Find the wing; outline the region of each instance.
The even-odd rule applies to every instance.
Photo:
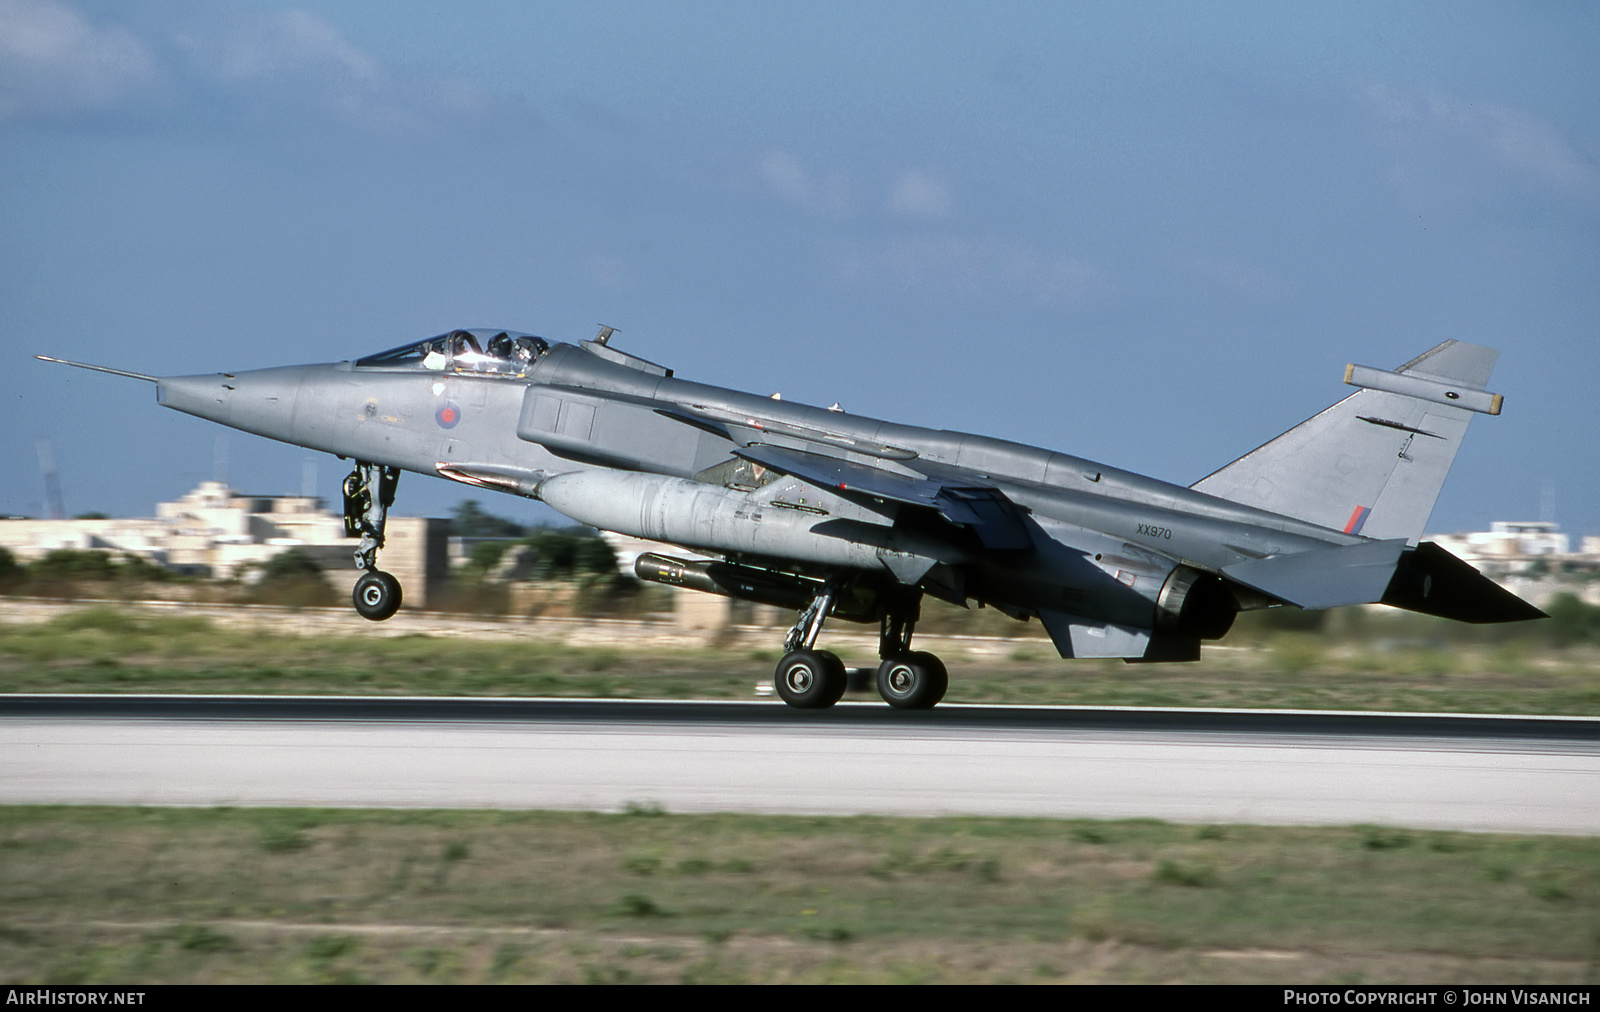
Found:
[[[829,455],[758,443],[735,450],[736,456],[796,478],[878,511],[887,503],[931,510],[952,524],[972,530],[985,548],[996,550],[1024,550],[1034,545],[1022,512],[999,488],[983,484],[963,484],[899,473]]]

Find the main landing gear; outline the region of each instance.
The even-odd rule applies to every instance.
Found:
[[[880,619],[879,654],[882,660],[876,671],[876,688],[883,699],[897,709],[930,709],[944,697],[948,684],[948,673],[943,663],[932,653],[909,650],[913,631],[920,614],[920,592],[913,590],[890,600]],[[843,663],[834,653],[813,649],[822,627],[845,587],[843,580],[830,580],[800,617],[785,641],[786,653],[777,666],[773,683],[779,696],[792,707],[808,709],[828,708],[840,700],[849,685],[849,677]]]
[[[343,483],[345,529],[347,537],[361,537],[354,554],[356,567],[364,573],[356,582],[353,593],[354,607],[361,616],[373,621],[386,620],[396,613],[402,602],[402,589],[398,580],[390,574],[377,569],[377,552],[383,546],[387,509],[393,504],[400,469],[358,461]]]
[[[942,661],[932,653],[909,650],[916,621],[920,616],[920,593],[915,593],[902,602],[885,610],[880,622],[879,652],[881,659],[876,675],[876,686],[880,696],[892,706],[901,709],[930,709],[943,699],[948,686],[948,673]]]
[[[777,692],[789,706],[806,709],[828,708],[838,702],[848,687],[848,675],[842,661],[833,653],[813,649],[824,622],[844,588],[841,580],[829,580],[815,599],[801,614],[785,640],[786,653],[776,668],[774,684]]]

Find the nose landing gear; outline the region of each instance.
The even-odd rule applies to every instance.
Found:
[[[403,600],[402,588],[398,580],[387,572],[375,570],[366,573],[358,579],[353,592],[354,607],[361,616],[372,621],[386,620],[396,613]]]
[[[400,469],[358,461],[343,483],[345,531],[347,537],[361,537],[354,556],[356,567],[363,572],[353,591],[353,605],[361,616],[373,621],[383,621],[394,615],[401,605],[403,596],[400,582],[390,574],[377,569],[377,552],[383,546],[387,509],[393,504]]]

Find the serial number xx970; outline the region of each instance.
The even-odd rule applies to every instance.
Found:
[[[1155,538],[1171,539],[1172,535],[1171,529],[1163,527],[1154,526],[1146,524],[1138,524],[1138,534]]]

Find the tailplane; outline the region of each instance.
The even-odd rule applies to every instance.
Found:
[[[1499,414],[1502,398],[1485,390],[1498,350],[1453,340],[1445,342],[1392,371],[1352,365],[1346,369],[1346,382],[1362,388],[1310,419],[1192,485],[1198,491],[1348,533],[1379,540],[1403,539],[1414,545],[1420,538],[1473,413]]]

